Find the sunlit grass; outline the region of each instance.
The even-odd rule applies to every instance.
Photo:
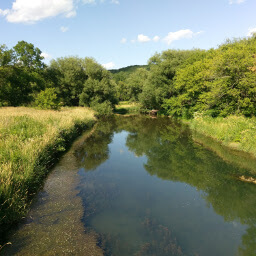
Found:
[[[140,104],[136,102],[122,101],[120,102],[119,103],[119,104],[115,106],[115,111],[113,111],[117,114],[123,114],[121,115],[130,114],[139,114],[141,111],[141,106]]]
[[[225,145],[233,148],[247,152],[251,154],[256,157],[256,118],[246,118],[242,116],[231,116],[224,118],[219,117],[215,118],[201,116],[199,115],[192,120],[188,122],[191,128],[197,131],[213,138],[221,142]]]
[[[54,162],[61,152],[66,150],[67,146],[76,135],[83,129],[94,124],[94,111],[84,108],[64,108],[60,111],[42,110],[37,110],[30,108],[21,107],[17,108],[7,107],[9,108],[0,108],[0,224],[12,222],[24,215],[28,206],[32,194],[35,193],[41,183],[43,178],[49,170],[50,165]]]

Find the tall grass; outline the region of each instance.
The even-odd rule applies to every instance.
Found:
[[[85,108],[64,108],[60,111],[42,110],[37,110],[23,107],[15,108],[9,107],[0,109],[0,225],[9,224],[21,218],[26,212],[32,195],[36,192],[44,177],[49,171],[49,167],[54,163],[62,151],[65,151],[69,143],[85,128],[94,124],[95,120],[93,111]]]
[[[139,103],[135,102],[121,101],[119,104],[115,106],[114,114],[126,115],[130,115],[139,114],[142,112],[141,105]]]
[[[200,115],[196,115],[194,119],[188,121],[188,123],[192,129],[196,130],[197,132],[202,133],[215,139],[221,142],[226,146],[239,150],[247,152],[251,154],[256,158],[256,118],[246,118],[242,116],[231,116],[224,118],[219,117],[217,118],[207,117]]]

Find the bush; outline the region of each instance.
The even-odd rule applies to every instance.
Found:
[[[100,117],[104,117],[109,116],[113,114],[113,109],[112,105],[110,101],[105,101],[102,103],[96,103],[93,105],[91,105],[92,109],[96,111],[97,112],[96,116]]]
[[[58,100],[57,95],[54,88],[48,88],[43,91],[42,91],[36,96],[35,101],[35,105],[40,108],[42,109],[46,109],[59,110],[61,106],[59,99]]]

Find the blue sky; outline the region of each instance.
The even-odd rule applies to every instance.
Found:
[[[23,40],[32,43],[43,52],[47,63],[53,58],[75,55],[81,57],[94,57],[99,63],[103,64],[108,68],[118,68],[138,64],[146,64],[148,60],[154,53],[169,49],[182,49],[201,48],[208,49],[219,45],[229,38],[249,36],[252,31],[256,31],[256,0],[0,0],[0,44],[5,44],[11,49],[18,41]]]

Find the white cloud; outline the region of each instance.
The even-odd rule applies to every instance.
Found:
[[[229,0],[229,4],[240,4],[245,2],[247,0]]]
[[[4,10],[0,9],[0,16],[6,16],[9,12],[9,10]]]
[[[108,62],[110,63],[103,64],[102,66],[107,69],[113,69],[115,66],[116,65],[112,62]]]
[[[186,38],[187,39],[192,38],[197,35],[203,32],[201,31],[196,33],[188,29],[184,29],[186,30],[181,30],[174,32],[170,32],[163,40],[169,45],[174,41]]]
[[[76,15],[75,7],[74,4],[74,0],[54,0],[56,1],[48,0],[15,0],[12,5],[12,9],[0,10],[0,14],[5,15],[8,22],[17,23],[34,23],[37,21],[47,18],[56,16],[61,14],[67,17],[72,17]]]
[[[49,54],[45,52],[43,52],[42,51],[41,56],[45,58],[43,59],[52,59],[52,56]]]
[[[119,0],[111,0],[111,3],[114,4],[120,4]]]
[[[76,16],[76,10],[79,3],[88,4],[104,3],[106,0],[13,0],[12,7],[4,10],[0,9],[0,16],[5,16],[7,21],[13,23],[35,23],[38,21],[48,18],[57,16],[62,15],[68,18]],[[119,0],[109,0],[108,3],[119,4]]]
[[[142,42],[141,43],[152,41],[151,40],[149,37],[142,34],[139,34],[137,38],[138,42]]]
[[[247,36],[252,36],[255,32],[256,34],[256,27],[254,28],[250,28],[249,27]]]
[[[60,28],[61,32],[65,33],[66,32],[69,30],[69,27],[61,26]]]
[[[132,39],[134,40],[131,40],[131,43],[136,43],[136,40]]]
[[[155,36],[153,39],[154,42],[158,42],[160,39],[160,37],[159,36]]]
[[[122,38],[121,41],[122,44],[124,44],[128,41],[127,40],[126,38]]]

